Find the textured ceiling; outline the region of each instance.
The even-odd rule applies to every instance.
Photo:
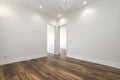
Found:
[[[20,4],[27,6],[40,11],[46,14],[55,18],[59,17],[56,15],[61,14],[63,16],[75,11],[76,10],[77,10],[85,6],[94,2],[95,1],[97,0],[74,0],[72,1],[74,2],[73,5],[68,9],[63,9],[60,4],[60,0],[3,0],[4,1],[10,1]],[[85,1],[88,3],[85,5],[83,5],[83,2]],[[39,7],[41,4],[43,7],[41,10]],[[0,0],[1,2],[2,0]]]

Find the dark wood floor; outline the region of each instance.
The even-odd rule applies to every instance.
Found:
[[[21,62],[17,63],[11,64],[0,66],[0,80],[120,80],[120,69],[117,69],[101,65],[88,62],[84,61],[82,61],[70,58],[64,58],[49,56],[50,57],[46,57],[38,59],[37,59],[26,61]]]

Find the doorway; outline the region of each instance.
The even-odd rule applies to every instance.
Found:
[[[55,26],[49,25],[47,25],[47,52],[50,54],[54,54],[55,52]]]
[[[53,54],[62,56],[66,56],[67,50],[67,30],[66,25],[63,25],[58,27],[50,25],[48,25],[47,28],[47,51],[49,54]]]
[[[60,55],[62,56],[66,56],[67,50],[67,30],[66,25],[63,25],[59,27],[60,31],[59,29],[60,34],[59,32],[60,36]]]

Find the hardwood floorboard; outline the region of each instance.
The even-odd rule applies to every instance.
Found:
[[[48,56],[50,57],[45,57],[37,59],[30,60],[16,63],[4,65],[0,66],[0,80],[120,80],[120,69],[118,69],[102,65],[89,62],[81,60],[74,59],[66,57],[62,58],[58,56]]]
[[[104,72],[109,72],[114,73],[120,75],[120,71],[118,71],[118,69],[106,66],[98,64],[92,63],[86,61],[74,59],[72,61],[72,58],[66,58],[61,60],[65,60],[65,59],[69,62],[75,63],[80,65],[84,65],[83,66],[91,68],[97,70]]]
[[[117,76],[117,73],[116,76],[114,75],[105,75],[109,73],[110,72],[103,72],[98,70],[100,69],[96,69],[96,70],[93,68],[87,66],[83,66],[78,64],[73,63],[64,61],[62,60],[57,60],[60,61],[61,63],[65,63],[66,66],[70,66],[73,67],[78,70],[82,72],[90,74],[94,74],[94,75],[99,77],[100,75],[100,79],[101,78],[105,78],[109,80],[113,80],[114,78],[114,77],[120,78],[120,76]],[[113,76],[111,78],[108,76]],[[105,79],[101,79],[103,80]],[[80,63],[80,62],[79,61],[79,63]]]
[[[81,70],[74,66],[74,67],[66,64],[62,62],[63,63],[59,63],[58,65],[55,64],[59,62],[55,62],[51,64],[53,65],[53,66],[58,68],[58,71],[60,69],[73,74],[85,79],[86,80],[91,80],[89,79],[96,80],[102,79],[93,75],[92,74],[91,75],[89,71],[88,73],[85,69],[83,71],[81,68]],[[67,66],[67,67],[66,68],[66,66]]]
[[[2,66],[0,66],[0,80],[3,80],[2,68]]]
[[[44,65],[44,63],[39,61],[38,64],[36,61],[32,61],[33,63],[34,65],[34,63],[38,65],[36,66],[39,66],[41,68],[45,67],[43,68],[47,69],[47,71],[51,73],[55,73],[53,77],[57,77],[57,78],[67,80],[68,79],[69,80],[84,80],[82,78],[80,79],[80,77],[77,77],[77,76],[67,72],[63,70],[61,70],[57,68],[54,67],[54,68],[50,65]],[[66,74],[66,78],[65,76]],[[58,79],[54,79],[56,80]]]

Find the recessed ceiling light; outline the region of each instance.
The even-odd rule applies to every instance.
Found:
[[[59,15],[58,13],[58,17],[61,17],[60,13]]]
[[[44,6],[40,5],[40,9]]]
[[[84,5],[88,3],[86,2],[85,0],[83,3]]]

